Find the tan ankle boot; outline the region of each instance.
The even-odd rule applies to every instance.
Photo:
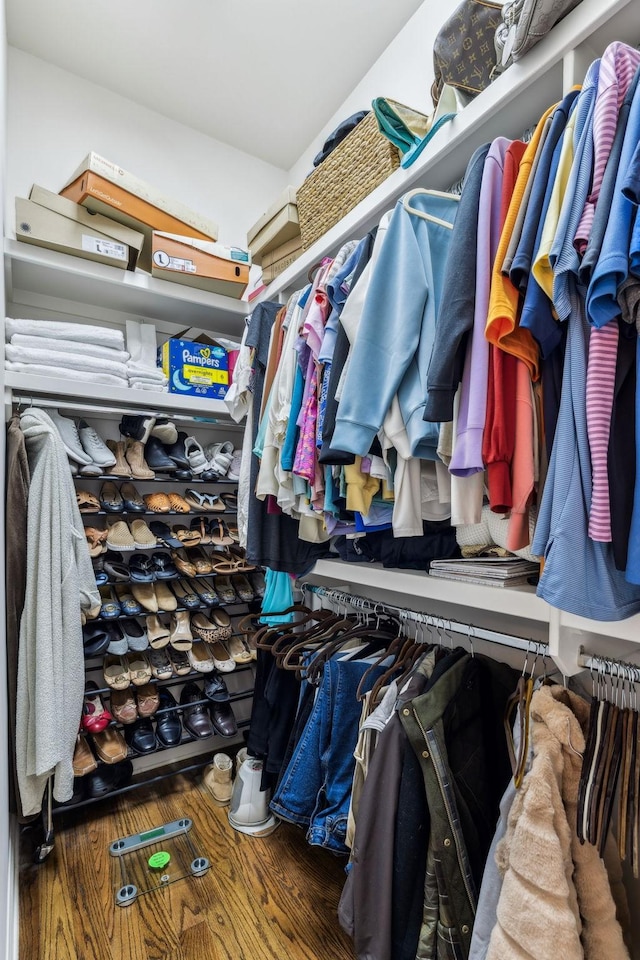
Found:
[[[217,805],[224,806],[228,805],[230,801],[232,792],[232,762],[230,757],[223,753],[217,753],[214,757],[213,762],[210,766],[206,768],[204,775],[204,782],[211,794],[214,801]]]
[[[127,478],[131,478],[131,470],[125,458],[125,443],[120,441],[117,442],[110,439],[106,441],[106,445],[116,458],[116,463],[105,472],[110,475]]]
[[[131,470],[132,476],[136,479],[153,479],[156,475],[148,466],[144,457],[144,445],[139,441],[127,439],[125,447],[125,456]]]

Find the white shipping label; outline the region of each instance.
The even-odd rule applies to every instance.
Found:
[[[109,241],[92,236],[82,234],[82,249],[87,252],[90,252],[116,259],[124,261],[128,261],[128,249],[127,245],[113,241]]]
[[[156,266],[171,270],[183,272],[196,273],[197,269],[192,260],[184,258],[178,258],[169,256],[166,252],[159,250],[155,252],[153,259]]]

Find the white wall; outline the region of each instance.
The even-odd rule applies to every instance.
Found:
[[[433,79],[433,43],[439,29],[459,4],[459,0],[426,0],[395,38],[335,114],[326,121],[316,137],[289,171],[289,183],[298,187],[312,168],[312,160],[329,133],[337,126],[340,121],[358,110],[370,108],[372,100],[378,96],[390,97],[427,114],[433,110],[430,89]]]
[[[246,231],[287,185],[286,172],[67,72],[10,46],[8,52],[8,139],[6,235],[15,236],[14,196],[27,196],[33,182],[58,192],[88,152],[96,151],[175,198],[216,221],[220,227],[219,241],[232,245],[246,246]]]

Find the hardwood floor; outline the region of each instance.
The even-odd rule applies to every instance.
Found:
[[[27,836],[22,840],[20,877],[20,960],[284,960],[353,960],[352,944],[337,924],[336,908],[344,880],[344,861],[306,843],[303,831],[284,823],[267,839],[252,838],[235,832],[227,822],[227,810],[213,805],[197,774],[180,777],[55,819],[55,849],[46,862],[38,867],[31,862],[32,846]],[[192,817],[199,846],[213,865],[204,877],[183,879],[138,899],[131,907],[116,907],[113,890],[120,885],[117,860],[109,855],[108,846],[115,838],[142,831],[182,816]]]

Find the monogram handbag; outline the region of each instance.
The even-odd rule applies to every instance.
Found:
[[[502,17],[495,34],[496,61],[496,73],[502,72],[513,62],[520,60],[545,34],[571,10],[579,4],[580,0],[509,0],[502,6]]]
[[[438,103],[444,84],[454,87],[462,102],[469,101],[489,85],[496,63],[495,32],[502,19],[502,4],[488,0],[463,0],[438,33],[434,45],[434,80],[431,92],[434,104]]]

